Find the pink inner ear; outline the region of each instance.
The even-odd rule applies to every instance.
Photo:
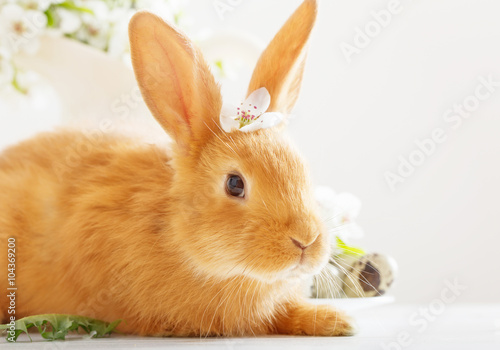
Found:
[[[196,49],[184,35],[166,23],[160,18],[150,13],[140,12],[133,17],[130,23],[130,40],[133,65],[142,94],[151,112],[162,126],[177,142],[186,145],[202,138],[200,133],[205,132],[207,122],[220,111],[221,100],[220,91],[208,67]]]
[[[174,87],[174,91],[178,98],[182,109],[180,113],[186,123],[191,127],[191,123],[183,89],[181,85],[181,81],[179,77],[178,70],[184,71],[187,69],[192,69],[195,67],[175,67],[174,63],[168,50],[165,46],[165,43],[157,37],[156,29],[154,34],[156,41],[161,48],[170,68],[169,70],[172,77],[171,82]],[[186,61],[182,61],[182,65]]]
[[[172,58],[171,54],[168,49],[165,45],[165,41],[158,38],[157,32],[155,27],[154,32],[155,43],[160,47],[164,57],[164,62],[166,61],[169,67],[168,71],[171,76],[168,83],[172,84],[173,91],[178,98],[179,106],[181,109],[179,114],[188,125],[191,126],[191,120],[190,122],[189,112],[186,104],[185,93],[182,86],[178,71],[188,71],[193,69],[195,67],[179,67],[179,64],[185,66],[187,61],[181,59],[180,62],[174,62]]]

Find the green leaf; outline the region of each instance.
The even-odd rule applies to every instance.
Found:
[[[12,85],[19,93],[26,94],[28,93],[28,90],[24,88],[20,85],[18,80],[17,78],[18,74],[17,69],[16,69],[14,77],[12,82],[11,83]]]
[[[50,7],[44,12],[47,18],[47,27],[52,28],[50,27],[54,27],[55,21],[55,20],[52,7]]]
[[[91,9],[81,6],[76,5],[73,1],[66,1],[56,5],[59,7],[61,7],[66,9],[71,10],[82,12],[85,12],[94,15],[94,13]]]
[[[221,77],[225,77],[226,73],[225,75],[224,65],[222,60],[218,60],[214,62],[214,64],[217,69],[218,70]]]
[[[116,320],[108,324],[104,331],[104,334],[109,334],[114,331],[116,327],[120,324],[122,320],[120,319],[118,320]]]
[[[92,337],[103,337],[112,333],[122,320],[116,320],[110,323],[103,321],[81,316],[58,314],[46,314],[42,315],[31,316],[20,319],[15,322],[15,334],[6,336],[9,338],[13,338],[15,342],[21,333],[26,333],[29,337],[28,328],[36,327],[43,338],[49,340],[64,340],[68,332],[75,331],[81,328]],[[6,330],[10,329],[10,324],[0,325],[0,330]]]
[[[363,249],[356,247],[350,246],[343,242],[337,235],[336,239],[337,247],[341,250],[343,254],[358,257],[365,255],[365,251]]]

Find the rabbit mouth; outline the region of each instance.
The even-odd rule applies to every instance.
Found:
[[[262,274],[259,273],[253,276],[253,277],[268,283],[283,282],[296,282],[299,280],[304,280],[322,270],[322,265],[312,257],[305,254],[296,259],[291,265],[278,271],[268,271]]]
[[[315,274],[321,270],[322,264],[314,259],[311,255],[303,251],[299,258],[298,256],[298,261],[291,267],[285,270],[286,278],[305,278]]]
[[[290,281],[299,280],[303,280],[313,275],[315,270],[310,264],[306,264],[301,262],[302,263],[298,263],[286,272],[284,279]]]

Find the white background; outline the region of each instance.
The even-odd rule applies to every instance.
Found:
[[[324,1],[320,5],[318,22],[313,34],[303,87],[290,128],[291,135],[310,164],[312,176],[316,184],[329,185],[339,192],[350,192],[362,199],[363,207],[358,221],[367,233],[358,245],[394,256],[400,266],[400,275],[392,293],[401,301],[428,302],[439,297],[446,280],[456,280],[468,288],[458,297],[461,302],[500,301],[500,281],[497,256],[500,245],[499,201],[500,155],[500,86],[456,129],[442,118],[446,110],[474,95],[480,75],[500,82],[500,2],[493,0],[440,0],[400,1],[399,13],[393,15],[387,26],[371,38],[368,46],[352,56],[349,64],[341,49],[342,43],[352,44],[357,28],[363,30],[373,19],[371,12],[386,9],[390,1],[346,0]],[[267,43],[301,1],[295,0],[222,0],[233,8],[219,16],[212,1],[191,0],[188,10],[193,20],[192,30],[209,27],[214,33],[229,32],[254,38],[256,42]],[[392,191],[384,176],[387,171],[397,173],[401,156],[405,158],[418,149],[414,142],[430,137],[436,128],[444,129],[447,138]],[[0,141],[22,137],[26,121],[9,120],[0,109]],[[247,81],[240,81],[235,91],[243,93]],[[99,91],[100,81],[94,84],[90,90]],[[78,95],[88,105],[93,103]],[[100,103],[109,106],[109,100]]]

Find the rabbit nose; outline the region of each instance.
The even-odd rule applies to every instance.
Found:
[[[303,250],[304,250],[310,245],[305,245],[295,239],[290,237],[290,238],[294,244],[296,246],[302,249]]]

